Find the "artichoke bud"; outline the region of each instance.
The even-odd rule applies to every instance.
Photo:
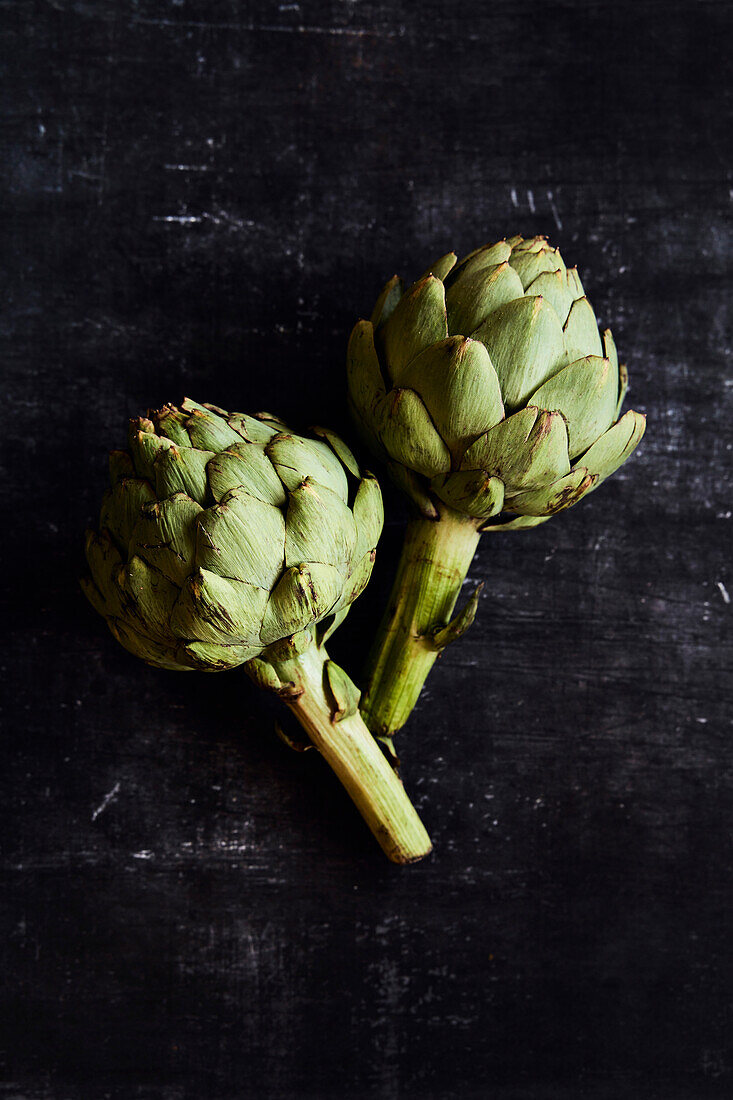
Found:
[[[321,428],[308,435],[296,435],[271,413],[249,416],[186,400],[179,406],[168,405],[130,423],[129,452],[113,452],[110,458],[111,486],[103,499],[99,534],[89,532],[86,551],[90,574],[82,584],[91,603],[106,618],[113,634],[127,649],[160,668],[221,670],[282,651],[292,655],[333,630],[368,581],[383,523],[381,491],[374,477],[361,472],[351,451],[335,433]]]
[[[458,261],[451,252],[437,261],[405,293],[396,275],[385,285],[369,321],[357,322],[348,345],[348,402],[360,434],[425,516],[435,515],[442,503],[487,529],[515,529],[532,526],[571,505],[602,482],[629,457],[644,433],[644,416],[635,412],[619,419],[628,381],[609,329],[602,333],[575,268],[567,268],[558,250],[543,237],[514,237],[477,249]]]

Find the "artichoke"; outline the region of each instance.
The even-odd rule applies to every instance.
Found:
[[[618,418],[629,380],[619,361],[610,329],[601,334],[576,269],[566,267],[558,251],[542,237],[515,237],[476,249],[459,262],[454,252],[442,257],[404,293],[396,275],[384,286],[370,320],[356,323],[348,348],[349,406],[360,434],[418,508],[419,516],[409,524],[404,551],[387,612],[372,652],[362,709],[370,729],[388,738],[402,726],[440,649],[466,629],[476,611],[476,597],[456,620],[448,622],[481,533],[533,528],[594,490],[630,456],[644,434],[645,418],[633,410]]]
[[[329,659],[324,644],[369,580],[384,517],[377,480],[360,470],[348,447],[332,432],[316,428],[310,436],[294,435],[275,416],[237,414],[186,399],[180,407],[170,405],[130,422],[129,452],[113,451],[110,457],[112,487],[104,495],[98,532],[87,532],[86,554],[91,576],[82,581],[87,596],[122,646],[152,665],[165,669],[221,671],[242,665],[256,683],[281,695],[349,792],[386,853],[396,862],[410,862],[430,851],[429,839],[397,776],[358,715],[359,692],[344,671]]]

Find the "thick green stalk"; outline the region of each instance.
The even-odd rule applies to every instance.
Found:
[[[333,700],[329,690],[326,664],[329,659],[325,649],[314,644],[297,656],[270,662],[283,685],[294,685],[293,690],[281,694],[312,742],[339,778],[385,853],[394,862],[404,864],[419,860],[430,852],[432,847],[429,837],[400,780],[366,726],[358,711],[335,721]]]
[[[379,628],[368,660],[361,709],[365,722],[376,736],[390,737],[404,725],[412,710],[441,647],[434,634],[448,623],[478,544],[479,536],[476,524],[441,504],[439,519],[416,517],[409,522],[397,573],[384,617]]]

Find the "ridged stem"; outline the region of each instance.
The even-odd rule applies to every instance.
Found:
[[[393,862],[404,864],[418,861],[431,851],[431,841],[400,780],[358,712],[335,721],[333,702],[329,694],[326,673],[326,663],[329,659],[325,649],[314,644],[297,656],[271,664],[283,684],[293,684],[295,691],[283,698],[313,743],[340,780],[385,853]]]
[[[376,736],[390,737],[403,726],[410,714],[440,650],[433,637],[434,631],[448,623],[477,547],[479,535],[475,524],[443,505],[438,519],[414,518],[408,524],[398,569],[386,610],[368,658],[361,712],[368,726]]]

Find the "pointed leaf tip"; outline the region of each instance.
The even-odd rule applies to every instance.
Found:
[[[432,344],[446,338],[448,334],[444,286],[441,280],[429,275],[412,286],[400,300],[389,320],[380,331],[382,348],[386,365],[393,383],[397,386],[401,385],[402,372],[415,356]]]
[[[440,650],[466,633],[474,621],[477,613],[479,599],[484,586],[484,582],[479,582],[463,609],[445,626],[432,631],[432,639],[435,647]]]
[[[359,690],[344,670],[333,661],[329,659],[325,664],[326,675],[333,702],[332,720],[337,723],[357,713],[361,697]]]

